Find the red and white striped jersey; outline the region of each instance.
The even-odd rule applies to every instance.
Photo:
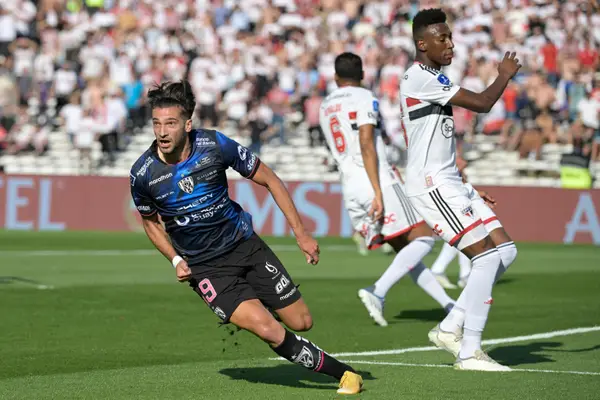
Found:
[[[349,86],[344,86],[333,91],[321,104],[319,117],[320,125],[329,148],[343,179],[348,179],[359,170],[364,168],[359,139],[359,126],[370,124],[376,127],[378,122],[379,105],[378,101],[370,91],[361,87]],[[375,143],[380,165],[389,168],[386,158],[385,146],[378,130],[375,130]]]
[[[405,184],[407,196],[414,196],[432,191],[443,183],[450,181],[463,183],[456,165],[456,147],[454,133],[454,123],[452,111],[452,107],[448,102],[461,88],[453,84],[442,72],[419,63],[415,63],[406,72],[400,86],[402,114],[402,119],[407,145],[407,164],[405,172]]]

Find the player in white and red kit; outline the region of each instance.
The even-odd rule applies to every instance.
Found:
[[[337,89],[324,99],[320,111],[320,123],[325,139],[340,172],[344,201],[354,228],[362,233],[370,250],[387,242],[398,252],[389,268],[373,286],[359,290],[359,296],[372,318],[381,326],[388,325],[383,316],[384,298],[388,290],[406,274],[410,274],[413,280],[449,312],[455,302],[446,294],[433,275],[421,262],[422,258],[430,252],[434,244],[431,232],[406,198],[403,186],[395,172],[387,161],[383,140],[377,130],[379,109],[378,101],[370,91],[360,86],[363,76],[362,62],[359,56],[351,53],[343,53],[336,58],[335,65]]]
[[[498,371],[507,371],[511,369],[494,362],[481,348],[481,338],[492,301],[492,288],[495,281],[515,259],[518,250],[503,230],[496,229],[489,234],[484,225],[480,213],[474,206],[468,186],[464,184],[457,168],[452,106],[459,106],[475,112],[488,112],[501,96],[508,83],[521,67],[514,53],[505,55],[498,67],[498,77],[483,93],[475,93],[452,84],[440,69],[451,63],[453,56],[452,34],[446,22],[446,16],[441,9],[421,10],[413,19],[413,37],[417,53],[415,64],[408,69],[401,84],[402,121],[405,129],[408,154],[405,180],[407,195],[411,203],[428,224],[444,241],[454,246],[471,259],[472,269],[466,285],[454,308],[442,322],[429,332],[429,338],[433,343],[456,356],[455,369]]]

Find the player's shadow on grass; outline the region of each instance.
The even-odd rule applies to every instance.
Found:
[[[555,348],[562,346],[563,344],[559,342],[535,342],[530,344],[498,347],[488,351],[489,356],[501,364],[511,366],[526,364],[550,363],[557,362],[544,353],[556,351]]]
[[[244,380],[248,382],[292,387],[331,390],[337,388],[339,383],[332,378],[322,374],[313,372],[298,366],[290,364],[291,365],[278,365],[270,367],[230,368],[224,368],[218,372],[235,380]],[[357,371],[365,381],[375,379],[370,372],[364,371]]]
[[[403,310],[397,315],[393,317],[396,321],[393,320],[388,322],[391,324],[404,322],[403,320],[416,320],[430,322],[438,322],[444,319],[446,315],[445,311],[439,307],[434,309],[422,310]]]

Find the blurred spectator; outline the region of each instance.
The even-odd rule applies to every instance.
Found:
[[[311,147],[320,146],[324,145],[324,137],[321,131],[319,119],[320,108],[323,98],[319,95],[319,91],[316,88],[312,90],[310,97],[308,97],[304,103],[304,110],[305,120],[308,126],[309,138]]]
[[[65,130],[69,137],[70,141],[73,146],[76,146],[75,139],[80,127],[83,116],[83,111],[81,105],[81,96],[79,92],[76,92],[71,95],[70,102],[61,108],[59,114]]]
[[[91,154],[94,141],[100,129],[91,109],[88,108],[83,110],[81,122],[75,138],[75,144],[79,152],[79,166],[81,173],[86,174],[92,173],[93,169]]]
[[[250,109],[241,122],[241,124],[249,130],[250,140],[249,150],[256,154],[257,156],[260,155],[261,148],[270,133],[268,130],[269,126],[262,116],[260,114],[260,106],[256,101],[252,101]]]

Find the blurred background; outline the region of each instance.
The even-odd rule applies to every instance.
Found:
[[[377,94],[390,143],[390,156],[401,168],[405,157],[400,131],[399,87],[403,73],[415,58],[411,35],[411,19],[420,8],[441,6],[439,1],[291,0],[158,0],[3,0],[0,9],[0,167],[8,174],[99,175],[126,176],[133,161],[146,149],[153,139],[145,93],[156,81],[190,79],[197,97],[196,126],[215,127],[253,149],[286,180],[337,181],[338,176],[327,154],[318,125],[318,111],[321,100],[335,88],[333,60],[342,51],[352,51],[364,57],[365,85]],[[600,74],[599,69],[600,15],[595,1],[494,0],[456,0],[443,3],[454,32],[456,58],[446,72],[452,81],[474,91],[481,91],[496,77],[496,66],[506,50],[517,51],[525,66],[490,113],[482,115],[455,109],[455,128],[461,154],[468,163],[466,173],[472,184],[591,188],[600,184],[594,177],[600,177]]]

